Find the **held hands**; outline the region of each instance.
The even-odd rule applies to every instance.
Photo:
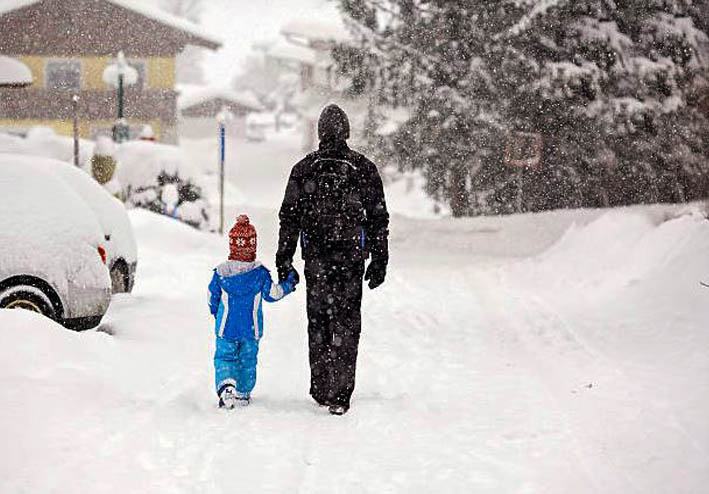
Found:
[[[299,281],[298,273],[293,269],[289,273],[286,279],[283,283],[288,293],[294,292]]]
[[[387,263],[383,261],[374,259],[369,264],[363,279],[370,281],[368,285],[370,289],[374,289],[381,285],[385,280]]]
[[[289,262],[287,265],[278,267],[279,284],[281,284],[288,293],[294,292],[299,281],[299,276],[297,271],[292,266]]]
[[[288,264],[277,267],[279,282],[280,283],[288,280],[289,277],[292,273],[293,277],[294,285],[297,285],[299,282],[299,275],[297,271],[293,268],[292,264],[288,263]]]

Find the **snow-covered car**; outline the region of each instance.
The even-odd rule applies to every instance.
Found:
[[[123,203],[114,197],[85,172],[68,163],[56,160],[31,158],[33,162],[52,169],[62,179],[79,195],[85,200],[96,216],[102,229],[113,293],[129,293],[133,288],[137,263],[137,247],[131,224]]]
[[[53,319],[72,329],[85,329],[97,326],[108,308],[111,297],[111,282],[106,263],[106,253],[103,234],[100,223],[85,201],[63,180],[55,173],[49,172],[46,167],[20,155],[0,155],[0,308],[19,308],[35,311]]]

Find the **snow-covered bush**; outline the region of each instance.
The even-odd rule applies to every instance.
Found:
[[[198,169],[186,161],[181,150],[174,146],[142,141],[130,141],[117,146],[115,156],[118,163],[115,176],[121,188],[121,194],[128,205],[147,209],[179,219],[197,228],[204,229],[209,226],[209,205],[202,192],[201,175]]]

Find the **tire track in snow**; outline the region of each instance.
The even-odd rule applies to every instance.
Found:
[[[538,375],[545,391],[565,417],[566,430],[574,444],[575,456],[584,467],[597,492],[651,492],[658,489],[648,474],[646,463],[660,461],[664,455],[651,446],[664,443],[676,449],[674,442],[666,443],[671,434],[668,429],[677,431],[689,445],[696,442],[681,428],[672,410],[665,410],[641,394],[621,365],[609,358],[586,341],[574,324],[538,294],[524,287],[512,287],[507,283],[504,271],[498,270],[489,277],[496,276],[500,283],[500,290],[494,292],[509,299],[515,308],[513,312],[501,313],[506,327],[515,334],[512,345],[507,338],[507,352],[523,357],[527,367]],[[667,469],[675,457],[681,457],[671,453]],[[629,449],[628,443],[637,445]]]
[[[548,328],[540,324],[539,320],[544,320],[544,313],[537,312],[531,313],[527,304],[511,289],[504,279],[502,267],[497,265],[484,272],[478,271],[475,276],[489,314],[498,330],[496,337],[500,343],[498,350],[508,355],[510,359],[522,365],[527,371],[527,376],[546,397],[543,413],[556,417],[565,438],[563,442],[571,446],[571,453],[575,459],[575,464],[580,465],[584,477],[593,492],[603,493],[607,492],[602,484],[598,480],[598,471],[586,460],[587,454],[585,447],[572,428],[568,412],[558,396],[557,386],[550,383],[554,381],[539,363],[547,359],[557,363],[557,357],[552,346],[539,346],[528,333],[535,330],[537,337],[546,335]],[[567,339],[573,349],[586,353],[585,349],[572,339]],[[580,486],[576,486],[576,492],[582,492]],[[554,371],[561,372],[557,364]]]

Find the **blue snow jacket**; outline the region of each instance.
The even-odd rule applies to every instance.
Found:
[[[257,262],[226,261],[215,268],[213,276],[209,286],[210,297],[209,306],[211,314],[215,316],[215,333],[217,337],[230,341],[257,340],[263,336],[263,324],[262,301],[276,302],[292,291],[294,287],[291,282],[285,281],[279,284],[273,283],[269,270]]]

